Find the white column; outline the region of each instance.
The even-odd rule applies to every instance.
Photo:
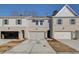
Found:
[[[45,38],[47,38],[47,32],[45,32]]]
[[[22,40],[23,40],[23,38],[22,31],[19,31],[19,39]]]
[[[72,39],[76,39],[76,33],[75,32],[71,32],[72,34]]]
[[[28,36],[29,34],[27,33],[29,33],[26,29],[25,32],[25,38],[28,39],[29,37]]]
[[[0,40],[1,38],[1,30],[0,32]]]
[[[4,39],[4,35],[2,33],[2,39]]]

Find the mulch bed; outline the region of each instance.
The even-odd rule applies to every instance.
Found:
[[[57,52],[78,52],[78,51],[62,43],[54,39],[55,40],[48,40],[49,45]]]
[[[0,53],[3,53],[9,50],[19,44],[25,40],[14,40],[16,41],[11,41],[5,44],[0,45]]]

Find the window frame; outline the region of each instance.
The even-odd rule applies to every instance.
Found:
[[[31,21],[37,25],[43,25],[44,21],[45,20],[38,20],[40,19],[36,20],[38,19],[34,19]]]
[[[40,25],[43,25],[44,24],[44,20],[40,20]]]
[[[76,24],[76,20],[74,19],[70,19],[70,24]]]
[[[9,20],[7,19],[6,19],[3,21],[4,25],[8,25],[9,24]]]
[[[32,22],[36,22],[35,18],[34,20],[33,18]]]
[[[39,20],[34,21],[36,22],[36,25],[39,25]]]
[[[22,24],[22,20],[21,19],[17,19],[16,21],[16,25],[21,25]]]
[[[61,25],[62,23],[62,19],[58,19],[57,22],[57,24]]]

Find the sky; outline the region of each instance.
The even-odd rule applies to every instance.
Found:
[[[35,11],[37,14],[37,16],[51,16],[54,10],[58,10],[58,11],[65,5],[63,4],[0,4],[0,16],[12,16],[12,12],[17,11],[21,12],[28,11]],[[79,4],[72,4],[68,6],[72,7],[71,8],[79,14]]]

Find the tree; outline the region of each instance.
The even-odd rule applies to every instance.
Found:
[[[12,11],[11,14],[11,16],[37,16],[37,12],[35,11]]]

